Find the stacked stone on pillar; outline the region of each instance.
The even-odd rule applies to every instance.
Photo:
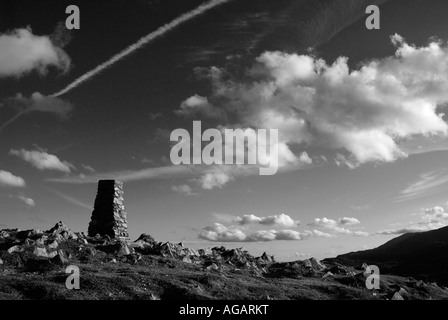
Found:
[[[124,198],[123,183],[115,180],[100,180],[98,184],[98,189],[91,220],[88,230],[88,235],[92,237],[96,236],[98,234],[102,236],[107,235],[113,238],[124,240],[129,240],[129,237],[127,225],[127,215],[124,203]]]

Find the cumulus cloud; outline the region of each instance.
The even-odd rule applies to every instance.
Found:
[[[9,172],[8,171],[0,170],[0,187],[25,187],[26,184],[24,179],[22,177],[16,176]]]
[[[74,166],[70,163],[66,161],[61,161],[57,156],[49,154],[44,151],[36,150],[30,151],[22,149],[20,150],[16,150],[12,149],[9,153],[12,155],[17,156],[23,160],[29,163],[36,168],[40,170],[52,170],[70,173]]]
[[[309,224],[310,226],[321,227],[326,229],[334,234],[340,234],[356,236],[368,236],[369,233],[362,231],[356,230],[352,230],[343,226],[350,226],[360,224],[360,222],[358,219],[354,218],[345,217],[338,219],[338,221],[331,219],[325,218],[315,218],[313,222]]]
[[[207,110],[215,109],[224,114],[221,120],[224,125],[258,128],[279,129],[279,142],[283,147],[283,153],[292,158],[299,158],[292,151],[291,146],[296,145],[303,149],[309,146],[333,150],[336,162],[353,168],[366,162],[391,162],[407,156],[398,142],[414,136],[447,135],[448,126],[438,108],[448,102],[448,47],[440,42],[434,41],[423,48],[408,44],[402,37],[396,35],[390,38],[396,47],[395,56],[365,62],[357,70],[350,70],[347,57],[340,57],[331,64],[311,55],[302,55],[279,52],[266,52],[257,58],[255,65],[248,72],[249,81],[238,81],[225,71],[215,67],[211,68],[209,78],[213,85],[213,93],[206,98]]]
[[[339,224],[344,225],[355,225],[360,224],[360,221],[358,219],[354,218],[347,217],[343,217],[338,220]]]
[[[423,232],[437,229],[448,226],[448,211],[446,207],[437,206],[430,208],[422,209],[422,212],[418,214],[420,220],[416,222],[412,222],[402,227],[382,230],[377,232],[377,234],[390,235],[410,233]]]
[[[0,77],[20,77],[34,70],[41,74],[45,74],[50,66],[52,66],[64,72],[68,70],[70,66],[70,59],[66,53],[60,48],[54,45],[49,36],[38,36],[33,34],[31,29],[17,29],[7,33],[0,34]]]
[[[199,234],[199,237],[206,240],[218,242],[264,242],[278,240],[302,240],[309,237],[311,233],[303,233],[293,230],[260,230],[249,233],[247,233],[240,229],[233,227],[228,227],[219,223],[215,223],[211,226],[208,226],[202,229]]]
[[[234,177],[231,172],[229,167],[224,166],[215,166],[211,169],[205,171],[201,177],[197,180],[202,188],[208,190],[215,188],[220,188],[230,181],[234,179]]]
[[[182,184],[184,185],[172,186],[171,190],[176,192],[187,195],[197,195],[197,194],[193,192],[192,188],[188,185],[186,184]]]
[[[294,220],[289,216],[285,214],[276,215],[265,217],[259,217],[252,214],[250,215],[244,215],[240,217],[235,218],[235,222],[239,224],[239,225],[256,224],[271,226],[275,225],[287,228],[294,227],[300,223]]]
[[[182,102],[180,108],[177,110],[175,110],[175,114],[179,116],[187,117],[191,118],[199,116],[204,116],[208,118],[220,118],[225,115],[218,109],[210,105],[207,98],[197,95],[195,95]]]

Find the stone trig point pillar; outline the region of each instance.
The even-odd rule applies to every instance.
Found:
[[[115,180],[100,180],[98,183],[98,188],[91,220],[88,230],[88,235],[92,237],[96,236],[97,234],[104,235],[108,235],[112,238],[123,240],[129,240],[126,217],[127,213],[124,205],[123,190],[123,183]]]

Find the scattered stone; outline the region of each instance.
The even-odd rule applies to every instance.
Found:
[[[134,242],[141,241],[142,241],[150,243],[154,243],[156,242],[152,236],[148,234],[144,233],[140,235],[140,237]]]
[[[66,255],[62,250],[58,250],[57,253],[57,254],[51,261],[56,264],[61,265],[61,266],[69,263],[69,261]]]
[[[268,256],[266,252],[264,252],[261,257],[261,259],[267,262],[273,262],[273,258],[272,256]]]
[[[8,232],[4,230],[3,230],[1,231],[0,232],[0,238],[9,238],[10,236]]]
[[[124,243],[120,243],[120,248],[118,253],[122,255],[130,255],[131,253],[131,251],[129,247],[126,243],[122,242]]]
[[[53,249],[53,250],[57,249],[59,245],[57,241],[55,239],[52,243],[47,246],[49,249]]]
[[[219,270],[219,267],[214,263],[213,262],[210,266],[206,267],[206,270]]]
[[[391,300],[404,300],[404,298],[397,292],[392,296]]]
[[[47,240],[48,240],[48,236],[44,235],[43,234],[40,238],[35,241],[35,244],[40,246],[44,246]]]
[[[35,244],[35,241],[28,238],[26,239],[25,240],[23,244],[25,246],[31,246]]]
[[[42,247],[36,247],[33,252],[33,254],[37,257],[49,258],[53,258],[59,253],[55,251],[48,253],[50,252],[47,252],[46,248]]]
[[[10,254],[15,253],[19,253],[24,251],[24,250],[21,246],[17,245],[16,245],[12,247],[7,250],[8,253]]]
[[[62,236],[62,240],[66,240],[71,239],[75,240],[78,238],[75,233],[68,228],[62,221],[59,221],[54,227],[47,231],[45,232],[55,236],[60,235],[61,238]]]

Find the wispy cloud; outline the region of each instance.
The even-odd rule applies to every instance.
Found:
[[[180,165],[178,166],[173,165],[171,166],[149,168],[137,170],[114,171],[103,173],[94,173],[87,175],[70,176],[59,178],[52,178],[45,180],[49,182],[72,184],[87,184],[96,183],[100,180],[105,179],[116,179],[125,182],[146,180],[166,178],[174,178],[189,177],[200,174],[190,167]]]
[[[44,187],[44,189],[59,197],[60,198],[65,200],[70,203],[82,208],[90,210],[93,210],[93,207],[73,197],[56,190],[46,187]]]
[[[175,186],[172,186],[171,190],[176,192],[190,196],[198,195],[197,193],[193,192],[193,190],[189,185],[185,184],[181,185]]]
[[[443,169],[441,170],[428,172],[420,175],[417,181],[416,181],[401,191],[400,195],[393,200],[396,202],[401,202],[415,199],[430,195],[436,192],[438,192],[438,188],[448,182],[448,169]]]

